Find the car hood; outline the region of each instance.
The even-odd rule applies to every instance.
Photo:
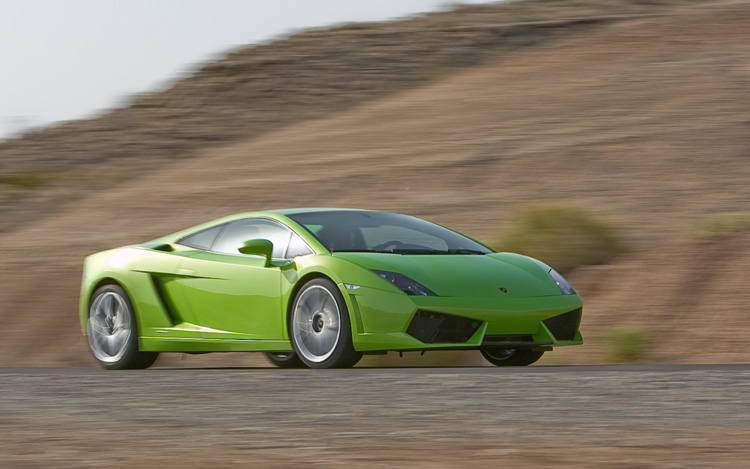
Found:
[[[528,257],[510,253],[496,253],[485,255],[407,255],[384,253],[366,253],[340,252],[332,254],[338,258],[344,259],[369,270],[381,270],[401,273],[422,284],[440,296],[458,297],[462,296],[485,297],[524,297],[555,296],[561,294],[555,283],[541,266]]]

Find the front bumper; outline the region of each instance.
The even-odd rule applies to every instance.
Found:
[[[485,347],[532,348],[578,345],[584,342],[578,329],[580,322],[582,304],[578,295],[562,295],[524,298],[485,298],[419,297],[362,287],[354,292],[348,291],[350,304],[353,313],[354,345],[358,351],[452,349],[473,349]]]

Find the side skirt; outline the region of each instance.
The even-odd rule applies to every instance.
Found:
[[[265,351],[282,352],[288,352],[293,351],[291,342],[283,340],[264,340],[248,339],[238,340],[234,339],[180,338],[152,337],[140,337],[139,342],[140,350],[154,352],[173,352],[177,353],[198,352],[261,352]]]

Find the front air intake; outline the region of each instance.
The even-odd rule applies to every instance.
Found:
[[[556,316],[544,320],[543,323],[556,340],[561,341],[565,341],[574,340],[580,323],[581,313],[581,308]]]
[[[533,335],[485,335],[481,346],[488,348],[492,347],[499,348],[510,348],[532,344],[534,344]]]
[[[436,344],[465,343],[474,335],[481,325],[481,321],[447,314],[419,310],[414,316],[406,332],[413,337],[424,343],[431,344]]]

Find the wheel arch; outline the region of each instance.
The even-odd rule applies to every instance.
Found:
[[[319,278],[328,280],[336,284],[336,281],[329,276],[319,271],[312,271],[305,274],[298,279],[290,290],[286,309],[287,329],[289,329],[290,325],[289,321],[291,317],[294,301],[300,289],[310,281]],[[291,334],[291,330],[287,330],[287,334]]]
[[[310,281],[318,278],[328,280],[338,287],[344,301],[349,319],[351,328],[350,327],[353,341],[357,332],[357,324],[356,319],[351,301],[348,295],[341,287],[341,283],[331,276],[326,273],[319,270],[314,270],[306,273],[297,280],[289,293],[286,309],[285,320],[286,318],[286,333],[291,342],[291,320],[292,310],[297,295],[301,288]]]
[[[103,276],[92,283],[89,291],[85,298],[86,299],[82,314],[82,327],[85,335],[88,333],[88,320],[90,313],[91,303],[96,292],[100,288],[107,285],[114,285],[123,289],[128,297],[127,299],[132,309],[135,320],[137,333],[140,339],[141,333],[141,329],[139,317],[135,301],[132,293],[125,283],[112,276]]]
[[[94,294],[97,290],[103,286],[108,285],[115,285],[119,286],[127,291],[121,282],[112,277],[104,277],[99,280],[92,285],[91,291],[88,298],[88,305],[90,306]]]

